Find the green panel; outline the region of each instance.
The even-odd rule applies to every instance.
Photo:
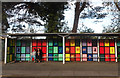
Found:
[[[118,60],[120,63],[120,53],[118,56]]]
[[[63,54],[59,54],[59,61],[62,61],[63,59]]]
[[[16,46],[21,46],[21,41],[19,40],[17,40]]]
[[[20,61],[20,54],[16,54],[16,60],[19,61]]]
[[[53,47],[48,47],[48,51],[49,53],[53,53]]]
[[[51,39],[48,44],[48,46],[53,46],[53,41]]]
[[[100,58],[100,61],[105,61],[105,58]],[[104,54],[100,54],[100,57],[105,57],[105,55]]]
[[[12,61],[14,61],[15,57],[14,53],[12,56]]]
[[[13,47],[10,47],[10,54],[14,53],[13,52]]]
[[[30,54],[26,54],[26,61],[30,61]]]
[[[80,40],[75,40],[75,44],[76,46],[80,46]]]
[[[21,53],[25,53],[25,47],[21,47]]]
[[[27,40],[26,45],[28,48],[30,45],[30,41],[28,42]]]
[[[11,53],[10,52],[10,47],[7,47],[7,54]]]
[[[10,46],[14,45],[13,44],[12,40],[10,40]]]
[[[13,46],[15,46],[15,40],[13,40]]]
[[[58,61],[58,54],[53,54],[53,61]]]
[[[54,46],[58,46],[58,42],[56,41],[54,41]]]
[[[54,47],[54,53],[58,53],[58,47]]]
[[[7,45],[10,46],[10,39],[8,39],[8,41]]]
[[[120,46],[120,40],[118,41],[117,42],[117,46]]]
[[[7,62],[9,62],[10,58],[9,60],[9,55],[7,55]]]
[[[58,41],[58,46],[62,46],[62,41]]]
[[[15,52],[15,47],[13,47],[13,55]]]
[[[119,46],[118,51],[120,54],[120,48]]]

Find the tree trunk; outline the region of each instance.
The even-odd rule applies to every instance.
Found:
[[[79,20],[80,13],[83,11],[86,5],[86,2],[83,2],[82,7],[80,7],[80,2],[76,2],[75,14],[73,27],[72,29],[72,33],[76,33],[77,31]]]

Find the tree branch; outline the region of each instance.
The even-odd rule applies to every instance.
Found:
[[[118,2],[114,2],[119,11],[120,11],[120,8],[118,4],[116,3]]]

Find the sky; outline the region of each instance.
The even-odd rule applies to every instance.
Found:
[[[111,19],[114,17],[109,13],[105,18],[101,19],[88,19],[90,18],[83,19],[79,19],[78,29],[79,28],[83,25],[81,24],[83,24],[89,28],[93,29],[95,32],[96,33],[102,33],[103,27],[103,26],[107,26],[111,24],[112,23]],[[69,7],[70,5],[71,9],[65,10],[64,13],[65,18],[64,21],[68,22],[67,25],[68,27],[72,29],[74,20],[74,15],[75,5],[71,5],[75,3],[75,1],[71,2],[69,2]],[[102,1],[100,0],[89,0],[93,2],[90,4],[94,6],[93,7],[99,6],[103,6],[102,3]],[[35,25],[35,29],[37,29],[36,32],[37,30],[39,34],[40,33],[44,33],[44,27],[43,26],[37,27]],[[29,27],[29,25],[23,22],[21,24],[27,25],[26,26],[27,31],[26,32],[30,31],[29,30],[28,25]],[[106,8],[101,12],[104,13],[108,13],[107,9]],[[42,20],[38,19],[40,22],[44,23]],[[98,22],[94,23],[96,22],[94,21],[100,21]],[[16,18],[19,16],[14,17]],[[38,31],[39,29],[41,31]],[[11,31],[8,32],[11,33]],[[14,19],[13,17],[12,19]],[[10,21],[9,19],[8,21]]]
[[[79,19],[78,29],[79,28],[83,25],[81,24],[83,24],[89,28],[92,28],[95,32],[96,33],[102,33],[103,27],[103,26],[107,26],[111,24],[112,21],[110,20],[114,17],[110,14],[108,14],[107,17],[106,17],[102,19],[88,19],[90,18],[84,19]],[[68,23],[67,26],[71,28],[73,27],[74,15],[74,8],[76,7],[71,5],[71,10],[70,8],[67,12],[66,10],[64,16],[65,14],[65,21],[69,22]],[[102,3],[102,1],[100,0],[95,1],[97,0],[91,2],[93,3],[90,5],[93,5],[93,7],[99,6],[103,6]],[[106,8],[105,10],[101,11],[104,12],[108,12]],[[102,21],[97,23],[96,23],[93,21]]]

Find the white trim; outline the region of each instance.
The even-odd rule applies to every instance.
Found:
[[[7,38],[5,38],[5,52],[4,63],[5,65],[7,62]]]
[[[98,53],[98,62],[100,62],[100,58],[99,57],[100,57],[99,52],[99,40],[101,39],[98,39],[97,42],[97,46],[98,50],[97,48]]]
[[[65,37],[63,35],[63,64],[65,64]]]
[[[115,53],[116,63],[118,61],[117,58],[117,41],[115,39]]]

